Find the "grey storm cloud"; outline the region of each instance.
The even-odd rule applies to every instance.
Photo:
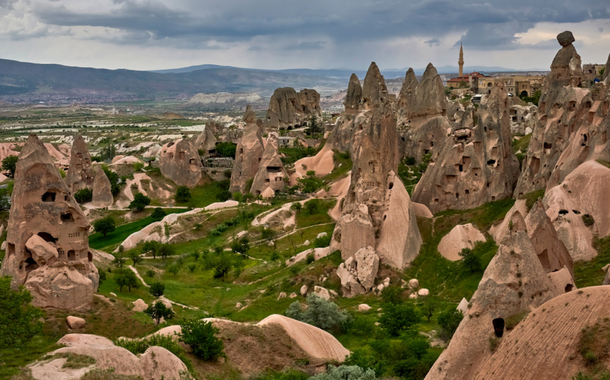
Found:
[[[441,0],[429,1],[379,0],[351,0],[348,7],[343,1],[314,0],[306,2],[267,0],[200,1],[192,0],[114,0],[112,9],[100,9],[94,12],[79,12],[60,2],[48,2],[33,8],[33,12],[39,20],[49,25],[66,26],[94,26],[111,28],[128,32],[124,38],[129,39],[132,35],[134,43],[141,43],[143,39],[157,40],[172,39],[192,39],[202,43],[206,40],[246,42],[260,36],[293,38],[314,35],[325,38],[313,38],[315,42],[302,42],[290,48],[303,50],[320,49],[328,44],[320,39],[338,42],[373,41],[396,37],[426,37],[429,45],[437,44],[439,38],[451,32],[463,32],[462,41],[475,48],[515,49],[519,47],[515,34],[526,32],[538,22],[573,23],[597,19],[610,19],[610,7],[607,0],[583,0],[578,2],[561,0],[491,0],[485,1],[469,0],[458,2]],[[9,4],[9,0],[0,0],[0,5]]]

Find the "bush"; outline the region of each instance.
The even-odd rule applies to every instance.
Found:
[[[223,157],[228,157],[235,158],[237,145],[233,143],[229,142],[221,142],[216,145],[216,152]]]
[[[77,191],[74,195],[75,200],[80,204],[86,203],[92,201],[92,196],[93,194],[91,189],[87,188],[83,188],[83,189]]]
[[[116,345],[124,348],[136,355],[143,354],[149,348],[155,346],[162,347],[173,353],[175,355],[190,369],[192,365],[185,351],[179,343],[170,335],[154,334],[149,337],[141,339],[131,339],[119,338],[113,343]]]
[[[15,290],[11,289],[11,277],[4,276],[0,278],[0,347],[21,347],[35,335],[42,332],[42,323],[38,320],[44,316],[41,310],[30,305],[32,297],[29,291],[22,286]]]
[[[212,260],[211,264],[214,270],[214,275],[213,273],[214,278],[219,278],[224,279],[228,275],[232,268],[233,264],[229,256],[223,252],[218,255],[214,260]]]
[[[136,162],[133,164],[133,168],[135,172],[141,172],[144,167],[144,163],[140,162]]]
[[[159,282],[155,282],[150,285],[149,291],[152,296],[157,297],[163,296],[165,288],[164,284],[163,284]],[[153,271],[153,275],[154,277],[154,273]],[[153,276],[148,276],[151,277]]]
[[[586,226],[588,227],[593,225],[595,222],[594,217],[588,214],[584,214],[583,216],[582,214],[582,219],[585,225]]]
[[[353,366],[343,365],[336,367],[329,365],[326,373],[316,375],[310,378],[312,380],[372,380],[377,379],[376,375],[374,370],[369,368],[365,370],[358,366],[352,365]]]
[[[156,258],[158,247],[159,249],[160,244],[159,242],[152,240],[151,241],[147,241],[142,245],[141,250],[143,254],[150,252],[152,253],[154,258]]]
[[[248,238],[244,236],[239,241],[235,240],[231,246],[231,248],[233,252],[238,253],[245,257],[247,253],[248,250],[250,249],[249,240]]]
[[[321,201],[318,199],[311,199],[304,204],[304,207],[305,211],[311,215],[316,214],[321,211]]]
[[[155,320],[156,324],[160,324],[160,319],[162,318],[166,320],[172,319],[176,314],[161,301],[156,301],[149,305],[148,308],[143,312],[148,315]]]
[[[331,239],[331,235],[327,234],[328,235],[318,238],[317,237],[314,241],[314,247],[319,248],[327,247],[330,245]]]
[[[212,325],[212,323],[200,320],[188,320],[180,325],[182,331],[179,340],[184,343],[190,346],[193,354],[199,358],[208,361],[214,361],[221,357],[225,357],[224,351],[224,343],[218,338],[216,336],[220,331]]]
[[[156,221],[160,221],[161,220],[166,216],[166,212],[160,207],[157,208],[156,207],[151,215],[151,218]]]
[[[439,336],[447,342],[450,340],[457,329],[462,320],[464,316],[461,312],[454,308],[451,308],[439,314],[437,320],[440,327]]]
[[[156,272],[154,270],[150,269],[146,271],[145,274],[147,277],[154,278],[156,276]]]
[[[179,273],[180,269],[181,269],[179,264],[177,263],[172,263],[166,270],[174,275],[174,277]]]
[[[381,295],[382,299],[384,303],[397,305],[403,303],[403,297],[402,299],[403,290],[400,286],[396,285],[391,285],[393,286],[386,287],[382,290]]]
[[[351,316],[345,311],[341,311],[337,305],[331,301],[328,301],[314,294],[309,293],[306,300],[307,308],[304,309],[298,300],[290,305],[285,314],[289,317],[312,325],[328,331],[336,329],[351,320]]]
[[[141,193],[136,193],[134,197],[134,200],[129,204],[128,208],[132,210],[141,211],[143,211],[147,205],[148,206],[151,202],[151,199],[143,194]]]
[[[182,203],[190,201],[192,197],[190,190],[187,186],[179,186],[176,191],[175,200],[178,202],[182,202]]]
[[[311,253],[306,256],[306,264],[310,264],[314,262],[315,261],[315,257],[313,253]]]
[[[101,234],[105,237],[107,236],[106,235],[115,231],[115,223],[114,219],[110,216],[105,217],[94,222],[94,228],[95,232],[103,233]]]
[[[483,268],[482,263],[480,258],[475,252],[468,248],[464,248],[459,254],[463,259],[462,264],[464,268],[468,270],[472,273],[482,271]]]
[[[156,254],[160,256],[163,260],[167,259],[168,256],[172,256],[175,252],[174,247],[168,244],[159,244],[156,250]]]
[[[399,336],[401,333],[409,330],[421,321],[421,315],[415,307],[409,304],[385,304],[383,309],[384,313],[379,320],[380,326],[386,330],[391,336]]]
[[[132,288],[138,288],[139,284],[138,280],[134,272],[130,270],[122,270],[116,275],[115,280],[116,284],[119,286],[121,293],[123,288],[123,287],[127,287],[130,293]]]

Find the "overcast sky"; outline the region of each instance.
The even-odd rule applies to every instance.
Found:
[[[123,68],[143,70],[175,68],[206,63],[244,67],[276,69],[291,68],[335,68],[366,69],[373,60],[383,69],[412,67],[421,68],[431,61],[435,66],[456,65],[460,41],[464,44],[466,65],[499,66],[518,69],[548,68],[559,46],[554,37],[564,30],[572,30],[577,40],[575,45],[584,62],[605,63],[610,52],[610,0],[416,0],[225,0],[221,1],[199,0],[0,0],[0,58],[40,63],[48,63],[105,68]]]

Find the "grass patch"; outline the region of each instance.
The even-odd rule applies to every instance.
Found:
[[[213,203],[226,200],[226,193],[229,188],[229,180],[225,180],[221,181],[215,181],[204,185],[196,186],[190,190],[191,198],[188,202],[176,202],[176,205],[181,206],[189,206],[199,208],[203,208]],[[222,196],[224,192],[225,196]]]
[[[519,138],[520,139],[513,138],[512,143],[513,152],[516,153],[520,151],[524,154],[527,153],[528,147],[530,143],[532,135],[531,133],[527,135]]]
[[[89,247],[96,249],[101,249],[122,243],[127,237],[136,232],[139,231],[150,224],[156,221],[150,216],[149,216],[142,219],[129,223],[118,226],[115,231],[109,234],[105,237],[100,233],[95,233],[89,236]],[[181,213],[188,211],[185,209],[165,209],[166,214]]]
[[[334,168],[332,172],[322,178],[324,183],[327,184],[336,181],[345,177],[349,171],[351,171],[353,166],[353,162],[350,158],[349,152],[343,153],[335,150],[333,157],[334,164]]]
[[[61,368],[78,369],[88,367],[96,363],[94,358],[86,355],[82,355],[69,352],[63,352],[65,353],[60,353],[53,355],[53,358],[66,358],[66,361]]]
[[[610,163],[609,161],[599,160],[595,160],[599,163],[609,168],[610,168]]]
[[[582,261],[578,261],[574,263],[575,284],[578,288],[582,288],[590,286],[596,286],[602,284],[606,275],[606,273],[601,269],[610,262],[610,237],[604,238],[595,238],[593,242],[593,247],[598,250],[598,255],[588,262]]]
[[[313,199],[305,203],[302,210],[296,214],[296,224],[297,228],[301,228],[320,224],[333,222],[333,220],[327,212],[334,207],[336,203],[336,199],[324,200]],[[308,208],[308,203],[315,202],[315,207]]]
[[[532,192],[526,194],[519,198],[527,200],[526,201],[526,205],[529,211],[532,208],[535,203],[539,198],[543,198],[545,193],[545,189],[541,189],[536,191]]]

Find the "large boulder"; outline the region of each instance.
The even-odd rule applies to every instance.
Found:
[[[94,180],[94,176],[91,157],[88,151],[87,145],[83,137],[79,134],[77,134],[74,139],[71,151],[70,164],[68,172],[65,181],[70,191],[74,193],[84,188],[91,188]]]
[[[93,171],[94,169],[94,179],[92,189],[93,194],[92,201],[93,205],[97,207],[108,207],[112,205],[114,201],[114,198],[112,194],[112,187],[110,182],[104,171],[100,165],[95,165]]]
[[[179,186],[187,186],[191,188],[195,187],[201,179],[203,166],[197,149],[192,141],[188,139],[183,139],[168,143],[163,146],[159,164],[161,172],[165,177],[171,179]]]
[[[262,137],[261,125],[257,123],[256,115],[251,106],[248,106],[243,119],[246,123],[245,131],[236,148],[236,156],[232,172],[229,191],[245,193],[247,182],[252,179],[253,180],[258,171],[259,166],[264,152],[264,143]]]
[[[455,226],[449,233],[442,238],[438,246],[438,250],[441,255],[447,259],[453,261],[461,260],[460,252],[465,248],[472,249],[477,242],[485,242],[485,236],[475,227],[470,223],[467,224]]]
[[[199,150],[203,150],[206,156],[207,155],[215,153],[216,149],[216,143],[217,141],[213,133],[213,128],[211,124],[207,124],[209,125],[205,125],[203,130],[197,138],[195,142],[195,147]]]
[[[32,304],[38,307],[52,307],[68,310],[83,310],[89,308],[99,283],[99,277],[88,243],[89,223],[62,178],[52,159],[41,141],[32,133],[23,147],[17,164],[8,227],[6,256],[2,263],[0,274],[12,276],[14,285],[24,285],[31,293],[33,297]]]

